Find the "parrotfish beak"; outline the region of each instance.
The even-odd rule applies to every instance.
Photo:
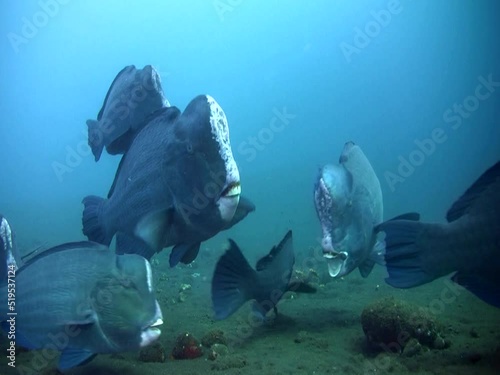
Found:
[[[157,328],[163,324],[162,314],[158,303],[156,300],[156,313],[152,323],[143,328],[143,330],[141,334],[141,338],[140,347],[144,347],[149,345],[157,340],[161,334],[161,329]]]
[[[342,270],[344,264],[347,259],[348,255],[346,252],[329,251],[324,253],[324,257],[327,261],[329,273],[331,277],[339,277]]]
[[[330,228],[327,226],[323,226],[323,230],[324,236],[322,242],[323,256],[327,261],[330,276],[335,277],[342,276],[341,272],[346,261],[348,257],[347,252],[342,251],[340,252],[335,250],[332,242],[332,238],[330,232]]]
[[[231,183],[224,189],[217,203],[218,205],[220,214],[223,221],[227,222],[231,221],[237,209],[241,192],[241,187],[239,181]]]

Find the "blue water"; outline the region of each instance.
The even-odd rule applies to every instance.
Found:
[[[240,169],[243,193],[254,201],[258,210],[237,226],[204,244],[220,250],[229,235],[241,243],[247,253],[263,254],[291,228],[294,232],[296,251],[315,245],[320,232],[312,200],[312,188],[319,166],[337,161],[344,142],[352,140],[361,146],[379,176],[383,188],[385,218],[407,211],[420,211],[425,220],[442,221],[449,205],[487,168],[500,158],[500,46],[498,42],[500,6],[496,0],[468,1],[372,1],[368,2],[211,0],[173,1],[100,1],[54,0],[26,1],[4,0],[0,6],[0,81],[2,85],[0,104],[0,210],[11,222],[21,246],[26,250],[43,242],[49,245],[83,239],[81,228],[82,197],[91,194],[106,196],[120,158],[105,154],[96,164],[86,144],[86,119],[95,118],[113,78],[125,65],[156,65],[168,100],[182,110],[192,98],[201,93],[211,94],[224,109],[229,121],[233,152]],[[426,145],[427,156],[418,148],[418,143]],[[460,113],[455,105],[464,106]],[[424,141],[434,135],[435,141]]]

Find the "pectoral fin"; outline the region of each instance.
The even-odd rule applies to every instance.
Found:
[[[141,256],[149,260],[156,252],[146,243],[143,240],[132,235],[126,234],[122,232],[118,232],[116,236],[116,253],[120,255],[123,254],[136,254]]]
[[[83,365],[91,361],[97,354],[88,351],[76,349],[67,349],[62,352],[60,357],[58,366],[59,370],[66,370],[75,367]]]
[[[189,264],[195,259],[199,252],[200,247],[200,243],[193,244],[179,244],[174,247],[171,252],[169,260],[170,267],[175,267],[180,261],[184,264]]]
[[[365,278],[370,274],[376,262],[370,259],[368,259],[359,265],[359,270],[362,277]]]
[[[166,240],[166,234],[168,230],[168,227],[171,221],[171,209],[166,209],[168,210],[159,211],[146,216],[140,220],[136,227],[134,234],[141,239],[147,244],[156,252],[157,252],[163,248]]]

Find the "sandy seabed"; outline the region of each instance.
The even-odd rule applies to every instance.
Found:
[[[356,271],[341,280],[330,280],[322,274],[317,281],[320,286],[316,294],[300,294],[288,293],[279,305],[279,316],[271,316],[264,324],[254,323],[250,318],[250,304],[246,304],[236,313],[224,321],[215,321],[211,310],[210,293],[210,277],[195,266],[167,270],[161,265],[154,265],[157,293],[164,317],[164,324],[159,342],[165,351],[165,362],[141,362],[138,353],[123,353],[111,355],[99,355],[87,365],[67,371],[68,375],[138,375],[161,374],[191,375],[212,373],[237,375],[251,374],[274,375],[297,374],[301,375],[322,374],[484,374],[496,375],[500,373],[500,310],[484,303],[462,288],[458,288],[451,299],[447,284],[443,279],[421,287],[408,290],[394,289],[384,283],[382,268],[377,269],[366,279],[362,279]],[[443,334],[450,345],[441,350],[432,349],[410,356],[372,349],[368,344],[361,325],[361,313],[366,305],[388,296],[411,303],[418,308],[427,308],[445,328]],[[229,353],[212,360],[208,358],[211,349],[204,348],[204,356],[191,360],[175,360],[171,355],[177,336],[184,332],[189,332],[199,339],[212,330],[222,330],[228,340]],[[0,360],[0,374],[59,374],[55,369],[57,356],[41,368],[31,370],[36,364],[36,352],[21,351],[16,356],[16,369],[7,366],[5,357]],[[2,352],[6,353],[7,342],[4,337],[1,341]]]

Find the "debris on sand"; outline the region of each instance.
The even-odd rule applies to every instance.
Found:
[[[202,337],[201,342],[203,346],[208,348],[212,347],[212,345],[216,344],[220,344],[227,345],[227,339],[223,331],[219,329],[215,329],[208,332]]]
[[[432,349],[443,349],[449,346],[449,342],[444,339],[442,333],[442,326],[433,316],[417,306],[404,301],[391,297],[378,300],[365,307],[361,316],[361,323],[368,342],[372,347],[389,352],[398,353],[404,353],[405,350],[411,357],[421,351],[421,346]],[[404,349],[409,343],[410,347],[406,350]]]
[[[166,358],[165,350],[159,342],[155,342],[154,344],[147,346],[140,350],[139,355],[139,361],[144,362],[165,362]]]
[[[203,355],[202,345],[199,342],[192,334],[186,332],[179,335],[176,340],[175,345],[172,351],[173,358],[178,359],[192,359],[197,358]]]

